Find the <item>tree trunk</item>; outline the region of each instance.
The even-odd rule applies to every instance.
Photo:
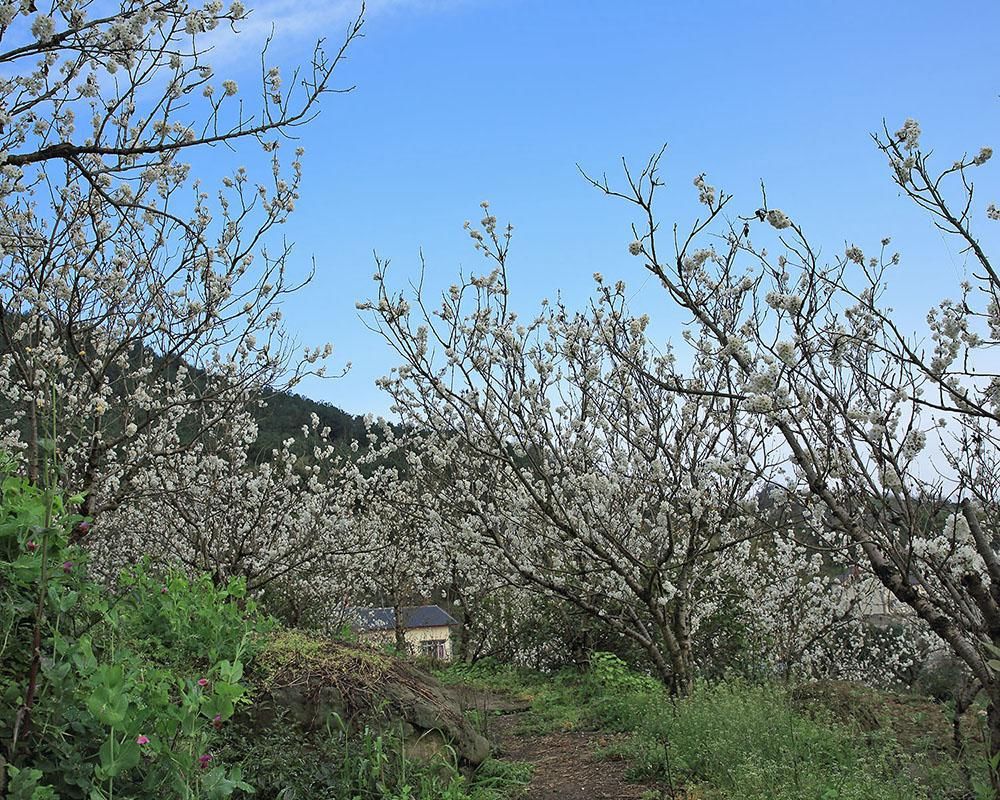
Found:
[[[407,644],[405,637],[405,630],[403,616],[403,609],[400,601],[396,599],[393,606],[394,618],[394,623],[395,643],[398,653],[402,655],[409,655]]]
[[[1000,800],[1000,687],[994,686],[988,689],[987,723],[988,735],[987,748],[988,764],[994,800]]]
[[[666,646],[668,661],[655,642],[650,642],[647,648],[653,658],[661,678],[669,688],[672,695],[683,697],[690,695],[693,687],[693,667],[690,642],[688,635],[678,635],[665,624],[660,624],[661,639]]]
[[[693,687],[693,663],[688,608],[686,603],[679,597],[674,600],[674,607],[670,613],[658,615],[656,606],[650,608],[657,620],[661,640],[665,646],[669,657],[669,677],[666,681],[672,695],[683,697],[690,695]]]
[[[686,697],[691,694],[693,687],[693,671],[690,646],[683,648],[676,656],[672,656],[672,664],[674,673],[674,677],[671,686],[672,693],[681,697]]]
[[[954,754],[965,788],[964,798],[973,798],[974,794],[971,774],[967,764],[965,742],[961,729],[962,717],[969,708],[974,697],[971,693],[966,691],[964,686],[960,686],[956,693],[954,701],[955,705],[952,718],[952,734]]]
[[[690,628],[688,621],[688,613],[685,605],[678,617],[676,634],[678,643],[678,652],[674,658],[678,679],[677,695],[686,696],[691,694],[693,687],[693,673],[694,669]]]
[[[472,645],[472,634],[475,621],[474,615],[469,611],[469,607],[465,598],[458,595],[461,601],[460,612],[460,625],[458,635],[458,655],[460,660],[466,663],[472,663],[475,656],[475,651]]]
[[[457,615],[460,624],[458,630],[456,659],[466,663],[472,663],[473,653],[470,644],[471,632],[470,627],[474,620],[467,603],[467,598],[463,596],[454,567],[451,574],[451,581],[448,594],[448,598],[452,605],[453,613]]]

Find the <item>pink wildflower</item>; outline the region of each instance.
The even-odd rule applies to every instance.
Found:
[[[213,757],[210,753],[206,753],[199,756],[198,761],[201,768],[206,768]]]
[[[26,545],[26,548],[29,553],[34,553],[38,546],[34,540],[29,540]]]
[[[62,566],[63,566],[63,571],[68,574],[72,571],[74,564],[72,561],[65,561]]]
[[[144,745],[149,743],[149,738],[143,734],[139,734],[136,739],[136,743],[140,745]]]
[[[200,678],[197,682],[198,686],[203,687],[203,688],[207,686],[209,682],[208,679],[204,678]]]

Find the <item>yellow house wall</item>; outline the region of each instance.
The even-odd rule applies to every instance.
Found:
[[[411,653],[420,655],[420,642],[430,640],[445,640],[443,660],[450,661],[452,657],[452,644],[450,634],[450,628],[446,626],[432,627],[412,629],[405,631],[405,638]]]
[[[443,660],[451,661],[453,653],[450,628],[446,626],[409,629],[404,632],[404,637],[411,655],[420,655],[420,642],[428,640],[445,640],[445,655]],[[393,630],[364,631],[358,636],[361,640],[380,645],[393,645],[395,641],[395,634]]]

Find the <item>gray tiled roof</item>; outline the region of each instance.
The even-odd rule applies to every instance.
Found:
[[[457,621],[437,605],[425,605],[427,606],[407,607],[402,608],[403,626],[406,629],[458,625]],[[354,628],[361,630],[393,630],[395,626],[395,611],[391,608],[366,608],[360,607],[348,609],[347,618]]]

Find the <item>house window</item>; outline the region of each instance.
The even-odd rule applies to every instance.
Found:
[[[420,653],[422,656],[439,659],[444,659],[446,656],[446,648],[447,640],[428,639],[420,641]]]

